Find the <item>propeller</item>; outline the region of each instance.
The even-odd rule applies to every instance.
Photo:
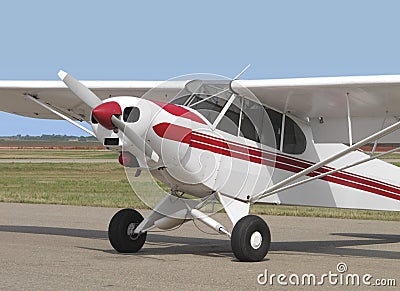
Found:
[[[137,148],[154,161],[158,162],[159,158],[158,154],[154,151],[148,143],[116,116],[116,114],[121,115],[121,109],[118,103],[113,101],[105,103],[88,88],[69,74],[61,70],[57,73],[60,78],[75,95],[90,107],[92,108],[92,114],[101,125],[110,130],[116,127],[122,131],[125,135]]]
[[[80,82],[73,77],[67,73],[61,70],[58,73],[59,78],[63,81],[72,92],[80,99],[90,107],[93,109],[94,108],[102,103],[101,99],[97,96],[89,89]]]

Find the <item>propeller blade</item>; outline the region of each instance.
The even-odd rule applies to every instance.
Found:
[[[64,71],[60,70],[58,74],[60,78],[75,95],[90,107],[93,109],[102,104],[103,104],[100,98],[99,98],[89,89],[80,82],[70,75]],[[125,126],[125,123],[120,120],[116,116],[112,115],[111,120],[112,124],[122,131],[137,148],[145,153],[146,156],[150,157],[153,161],[158,162],[159,158],[158,154],[139,136],[130,128]]]
[[[73,77],[67,73],[61,70],[60,70],[58,74],[59,77],[76,96],[80,99],[86,104],[93,109],[97,106],[102,103],[101,99],[97,97],[94,93],[80,82]]]
[[[126,126],[124,122],[119,119],[115,116],[112,116],[111,119],[112,123],[120,130],[124,133],[127,138],[140,150],[145,153],[146,156],[150,157],[153,161],[157,162],[159,161],[159,157],[157,153],[153,150],[149,144],[147,143],[130,128]]]

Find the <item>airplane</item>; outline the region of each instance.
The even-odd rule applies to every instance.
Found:
[[[385,152],[375,152],[379,143],[399,144],[400,137],[397,131],[400,127],[400,75],[296,78],[290,79],[246,80],[219,78],[207,78],[177,79],[166,81],[79,81],[64,71],[59,71],[60,81],[0,81],[0,110],[23,116],[46,119],[64,119],[97,138],[106,148],[120,153],[119,162],[125,167],[132,187],[141,187],[134,179],[144,175],[161,182],[170,190],[165,194],[159,186],[136,192],[152,209],[145,218],[135,209],[122,209],[112,217],[108,230],[109,241],[116,251],[122,253],[136,253],[143,247],[148,231],[157,228],[164,230],[172,229],[192,220],[197,220],[230,239],[233,253],[239,261],[262,261],[268,252],[272,241],[268,224],[260,216],[250,215],[250,206],[256,203],[342,208],[400,211],[400,168],[376,158],[400,150],[397,146]],[[210,210],[215,203],[220,203],[232,225],[224,226],[211,216],[218,210]],[[361,148],[366,145],[373,145],[371,153],[364,152]],[[79,122],[87,122],[93,130],[88,129]]]

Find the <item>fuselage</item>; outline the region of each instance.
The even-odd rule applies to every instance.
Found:
[[[214,124],[198,111],[188,106],[160,102],[131,97],[114,97],[103,102],[117,102],[122,110],[122,118],[128,126],[149,143],[162,159],[157,163],[150,160],[132,144],[127,141],[122,132],[115,133],[96,123],[92,124],[94,130],[100,141],[107,143],[114,138],[114,145],[107,145],[122,152],[128,151],[137,158],[139,167],[148,168],[155,177],[175,190],[184,192],[199,197],[207,196],[215,192],[219,192],[246,202],[250,196],[260,193],[273,184],[275,179],[281,179],[287,177],[293,170],[290,160],[292,156],[280,152],[272,124],[270,128],[268,139],[263,145],[260,141],[261,134],[255,132],[250,136],[258,136],[256,141],[244,136],[235,124],[227,125],[221,129]],[[307,134],[302,132],[307,128],[297,121],[297,128],[303,133],[304,147],[298,157],[314,160],[316,155],[308,150]],[[137,115],[129,119],[128,112],[133,113]],[[227,121],[222,118],[220,124]],[[278,174],[275,169],[281,169]],[[262,131],[253,127],[257,131]]]
[[[129,152],[138,161],[132,164],[137,168],[148,169],[154,177],[166,184],[169,188],[203,198],[217,192],[244,202],[263,192],[269,187],[331,155],[343,149],[346,145],[336,144],[314,144],[311,128],[306,122],[288,114],[283,114],[255,103],[249,103],[247,111],[243,101],[236,106],[236,111],[229,109],[234,106],[234,102],[226,102],[216,110],[207,104],[206,109],[188,105],[187,101],[180,100],[177,104],[165,103],[133,97],[113,97],[103,102],[117,102],[122,109],[119,118],[159,155],[161,159],[156,162],[148,157],[120,131],[109,130],[95,122],[91,125],[98,138],[105,146],[123,153]],[[397,209],[400,198],[400,188],[396,179],[399,168],[381,161],[372,161],[364,165],[356,167],[353,172],[341,171],[295,188],[265,198],[257,202],[284,204],[375,209]],[[366,158],[365,154],[356,152],[334,163],[336,168]],[[326,166],[307,175],[314,176],[335,169],[330,166]]]

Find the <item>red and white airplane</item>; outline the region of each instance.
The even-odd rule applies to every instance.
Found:
[[[159,196],[159,201],[147,202],[153,209],[145,219],[134,209],[124,209],[115,214],[110,223],[108,232],[111,245],[119,252],[138,252],[145,242],[147,232],[153,228],[170,229],[197,218],[216,231],[229,237],[234,255],[241,261],[261,261],[269,250],[271,238],[268,226],[259,216],[249,215],[250,204],[259,203],[400,211],[400,168],[377,159],[384,154],[367,155],[359,149],[366,144],[374,144],[373,153],[378,143],[400,143],[400,75],[262,80],[175,80],[163,82],[149,81],[93,81],[79,82],[67,73],[59,71],[60,81],[0,81],[0,110],[16,114],[43,119],[65,119],[93,135],[106,147],[120,152],[119,162],[129,169],[134,170],[137,177],[143,170],[170,187],[169,195]],[[215,199],[222,205],[231,221],[234,229],[222,225],[211,217],[206,209]],[[92,126],[93,132],[85,128],[76,121],[86,121]],[[144,199],[153,193],[140,193]],[[395,148],[385,154],[399,150]]]

